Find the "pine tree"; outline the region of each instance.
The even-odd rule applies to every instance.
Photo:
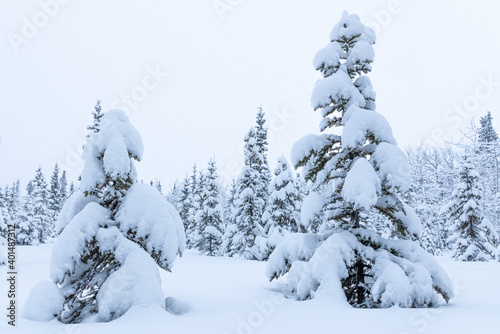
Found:
[[[266,260],[279,243],[290,233],[305,232],[300,222],[300,199],[293,175],[293,171],[289,165],[285,157],[281,156],[278,160],[278,164],[274,172],[275,176],[270,185],[270,194],[267,207],[263,216],[264,232],[266,237],[261,240],[265,243],[259,247],[262,253],[261,259]]]
[[[32,181],[30,181],[27,186],[27,194],[23,199],[22,208],[15,222],[16,226],[16,242],[20,245],[35,246],[40,244],[40,236],[39,238],[40,231],[38,223],[40,221],[35,221],[34,216],[35,203],[34,192]]]
[[[234,237],[238,230],[235,220],[235,207],[237,195],[237,183],[235,179],[232,179],[231,184],[224,211],[224,230],[223,239],[221,247],[223,251],[223,253],[232,256],[235,254],[235,249],[233,243]]]
[[[188,178],[187,174],[180,186],[179,194],[178,205],[177,209],[182,220],[184,225],[184,228],[186,232],[190,229],[189,225],[190,221],[190,217],[192,210],[192,202],[191,204],[192,195],[189,176]],[[189,246],[189,236],[187,240]]]
[[[480,128],[478,132],[478,139],[480,143],[480,149],[488,149],[488,143],[494,143],[498,141],[498,136],[492,125],[492,118],[491,113],[489,110],[486,115],[480,118]]]
[[[32,181],[33,191],[32,190],[33,206],[33,220],[38,232],[38,237],[39,243],[45,243],[55,235],[54,224],[49,206],[47,184],[41,168],[41,166],[39,166],[35,173],[35,177]]]
[[[67,171],[63,170],[62,173],[61,177],[59,181],[60,188],[59,189],[59,202],[61,205],[61,209],[68,197],[67,181],[66,172]]]
[[[62,211],[67,212],[58,220],[58,228],[62,230],[54,246],[51,261],[51,279],[60,288],[64,301],[61,314],[57,315],[60,321],[67,323],[78,323],[97,313],[97,320],[110,321],[120,316],[136,303],[146,306],[152,304],[165,305],[157,266],[169,271],[177,254],[182,254],[184,247],[184,234],[180,218],[175,210],[157,190],[147,185],[138,183],[134,161],[140,161],[143,151],[142,139],[138,132],[130,123],[125,113],[120,110],[111,110],[102,117],[99,131],[90,134],[86,142],[83,155],[85,162],[80,184],[81,192],[75,193],[66,203]],[[70,208],[81,208],[77,213],[69,214]],[[41,306],[30,304],[31,309]],[[37,187],[35,182],[35,195]]]
[[[190,190],[189,201],[190,203],[188,221],[186,230],[187,246],[189,248],[194,248],[199,237],[196,234],[197,228],[196,215],[200,207],[200,199],[199,197],[201,188],[199,184],[198,177],[198,172],[196,164],[194,164],[192,169],[192,173],[190,177]]]
[[[200,204],[200,209],[197,215],[197,222],[198,234],[200,237],[197,242],[196,247],[202,253],[211,256],[221,255],[222,234],[223,212],[221,203],[220,186],[219,178],[214,158],[209,160],[207,172],[200,183],[203,184],[203,189],[201,189]]]
[[[6,207],[8,215],[7,220],[13,223],[17,218],[19,212],[20,204],[20,180],[15,181],[10,188],[7,186],[5,187],[6,191],[5,193]]]
[[[55,221],[56,221],[60,211],[62,208],[61,195],[60,190],[61,192],[61,186],[59,176],[59,167],[57,162],[54,167],[54,170],[50,180],[50,185],[48,189],[47,195],[48,211],[49,209],[50,221],[51,229],[55,229]]]
[[[268,145],[267,139],[268,135],[268,130],[265,126],[265,114],[263,110],[262,106],[260,106],[257,113],[256,120],[255,133],[256,143],[255,143],[257,150],[261,157],[260,161],[257,161],[254,167],[259,173],[260,181],[258,184],[257,192],[257,196],[265,202],[263,210],[267,204],[267,198],[269,194],[269,186],[271,179],[271,173],[270,171],[267,157]]]
[[[156,179],[155,178],[154,184],[153,184],[156,189],[157,189],[160,194],[163,194],[162,189],[162,185],[160,180]]]
[[[451,200],[442,210],[447,213],[448,218],[452,223],[450,241],[454,247],[454,251],[453,258],[460,261],[489,261],[494,255],[495,249],[494,244],[498,243],[498,236],[488,220],[483,214],[481,202],[482,200],[481,195],[482,191],[480,183],[480,178],[470,156],[465,156],[461,164],[458,174],[459,181],[457,184]]]
[[[174,185],[170,187],[170,191],[167,193],[166,198],[169,203],[171,203],[180,213],[180,203],[179,205],[180,197],[180,186],[177,180],[172,184]],[[152,184],[158,189],[157,185],[159,184],[155,182],[155,183]],[[160,190],[161,188],[161,183],[160,185]]]
[[[263,235],[262,220],[263,209],[265,202],[263,198],[259,196],[259,192],[262,188],[262,180],[257,167],[262,166],[263,156],[257,145],[256,132],[253,126],[245,137],[245,145],[244,149],[245,159],[245,164],[237,180],[237,196],[235,202],[234,215],[234,219],[238,232],[234,235],[233,240],[234,253],[238,254],[248,259],[260,259],[254,248],[255,244],[255,237]]]
[[[311,103],[315,110],[320,110],[323,118],[319,128],[323,132],[333,127],[339,134],[308,135],[296,143],[292,151],[293,164],[297,167],[303,167],[306,180],[314,182],[318,187],[322,185],[327,189],[323,210],[328,221],[317,234],[292,235],[280,244],[270,257],[267,273],[271,280],[287,273],[291,291],[300,299],[312,298],[322,283],[335,294],[343,290],[348,303],[356,307],[388,307],[394,305],[405,307],[427,306],[434,305],[438,300],[438,293],[447,301],[453,295],[453,290],[448,277],[431,255],[410,239],[417,238],[421,230],[421,225],[414,211],[402,201],[402,194],[409,189],[410,172],[404,153],[398,148],[387,120],[375,110],[375,94],[366,73],[370,72],[374,54],[373,47],[375,36],[373,30],[363,25],[357,16],[344,12],[339,23],[335,25],[330,35],[330,43],[314,57],[314,67],[322,73],[324,78],[317,82],[312,94]],[[392,233],[398,240],[388,240],[380,236],[378,231],[370,229],[368,216],[375,211],[392,224]],[[425,275],[426,288],[422,290],[422,280],[416,282],[412,277],[416,271]],[[398,286],[398,294],[394,293],[390,286]]]
[[[101,104],[101,100],[98,99],[94,107],[94,111],[92,113],[93,119],[93,123],[92,125],[87,127],[87,130],[91,131],[94,133],[96,133],[100,131],[100,126],[101,120],[104,115],[102,112]]]
[[[478,171],[481,177],[481,181],[483,189],[483,193],[484,213],[490,221],[500,231],[500,207],[499,203],[500,195],[500,188],[499,145],[498,136],[492,125],[492,117],[490,111],[486,115],[480,118],[480,126],[478,130],[478,148],[476,156],[478,165]]]

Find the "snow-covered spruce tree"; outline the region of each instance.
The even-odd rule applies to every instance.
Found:
[[[203,210],[203,204],[206,198],[206,191],[205,193],[206,186],[206,179],[203,170],[197,172],[198,176],[193,179],[195,183],[194,190],[192,194],[193,211],[192,212],[192,221],[190,225],[189,232],[189,241],[192,248],[196,248],[200,241],[202,237],[200,233],[200,223],[199,218]]]
[[[40,165],[39,165],[35,173],[35,177],[32,181],[33,190],[31,195],[33,200],[32,204],[33,206],[33,221],[38,230],[38,235],[39,243],[45,243],[54,237],[54,226],[49,208],[47,184]]]
[[[299,205],[301,204],[297,187],[296,187],[292,169],[289,165],[287,159],[282,155],[278,160],[278,164],[274,172],[275,177],[271,182],[269,192],[270,193],[266,210],[263,215],[264,235],[263,237],[258,236],[256,241],[263,260],[267,260],[269,256],[276,247],[285,237],[294,232],[306,232],[300,221],[300,214]]]
[[[190,213],[192,210],[191,195],[190,180],[187,174],[183,181],[180,185],[178,203],[177,209],[184,226],[185,231],[188,231],[190,218]]]
[[[80,190],[72,195],[64,205],[56,225],[59,235],[53,249],[51,263],[51,279],[61,290],[63,304],[57,317],[63,323],[78,323],[92,315],[97,315],[98,320],[107,321],[120,317],[133,305],[165,304],[157,266],[170,271],[177,254],[181,254],[184,248],[184,233],[181,221],[176,211],[156,189],[148,185],[138,183],[133,160],[140,161],[143,151],[141,136],[130,123],[125,113],[119,109],[106,112],[100,123],[100,131],[89,134],[85,145],[83,156],[85,162],[81,177]],[[29,305],[31,310],[36,309],[37,305]]]
[[[500,231],[500,206],[499,202],[500,196],[500,176],[499,156],[500,150],[499,145],[498,136],[492,125],[492,117],[490,111],[486,115],[480,118],[480,126],[477,130],[478,149],[476,155],[478,170],[481,177],[483,192],[483,199],[485,214],[493,225]]]
[[[189,203],[189,214],[187,218],[187,223],[185,223],[186,229],[186,244],[187,248],[194,248],[196,244],[197,239],[197,234],[196,215],[200,207],[200,191],[201,187],[199,183],[199,173],[196,164],[193,166],[192,173],[190,177]]]
[[[233,245],[234,253],[239,255],[247,259],[255,259],[260,260],[259,253],[255,248],[255,237],[263,235],[263,229],[261,224],[264,205],[264,199],[258,196],[258,192],[262,187],[260,174],[256,166],[262,166],[263,157],[257,145],[256,131],[253,126],[244,139],[245,143],[244,150],[245,164],[237,180],[237,198],[235,199],[234,216],[234,221],[237,231],[233,238]]]
[[[237,191],[237,183],[235,179],[232,179],[231,184],[224,211],[224,230],[221,247],[223,254],[227,254],[229,256],[234,256],[235,250],[233,243],[233,239],[238,230],[235,219],[235,206],[236,200],[238,196]]]
[[[495,256],[495,249],[494,245],[498,242],[498,235],[491,224],[482,211],[481,196],[482,191],[480,183],[480,178],[472,161],[471,157],[466,155],[463,159],[458,174],[459,179],[451,200],[447,205],[443,207],[442,211],[446,213],[448,218],[452,223],[450,241],[454,249],[453,258],[459,261],[487,261]]]
[[[5,187],[5,191],[3,195],[3,199],[5,207],[5,215],[4,219],[9,222],[15,222],[19,213],[20,209],[20,184],[19,180],[15,182],[9,187],[7,184]]]
[[[220,184],[216,166],[214,159],[210,159],[205,177],[203,182],[204,186],[202,190],[201,201],[201,207],[197,215],[197,225],[199,238],[195,247],[202,253],[211,256],[221,255],[223,212],[221,203]]]
[[[263,200],[264,200],[264,209],[267,204],[267,200],[269,193],[269,186],[271,179],[271,174],[268,162],[267,155],[268,148],[267,147],[268,130],[265,126],[265,114],[263,110],[262,106],[260,106],[257,113],[256,120],[255,133],[256,143],[255,143],[257,150],[260,154],[261,158],[254,167],[259,173],[260,181],[258,184],[257,192],[257,196]]]
[[[59,167],[56,162],[53,173],[51,177],[49,187],[47,193],[47,201],[50,219],[51,230],[55,230],[55,222],[61,209],[63,204],[60,200],[61,200],[61,193],[60,195],[61,188],[59,174]]]
[[[67,171],[63,170],[59,182],[60,187],[59,190],[59,197],[60,209],[61,209],[68,197],[68,187],[67,181],[66,172]]]
[[[180,214],[180,205],[179,207],[180,195],[181,187],[178,181],[176,180],[172,186],[171,186],[169,191],[165,196],[168,202],[172,204]],[[159,190],[157,186],[159,183],[157,183],[152,181],[151,185],[156,187],[155,188],[161,193],[161,185],[160,183],[160,188]]]
[[[34,219],[34,205],[33,188],[31,180],[26,187],[27,192],[26,196],[24,196],[21,209],[15,222],[16,228],[16,241],[18,245],[39,245],[39,230],[37,225]]]
[[[409,169],[403,152],[397,146],[390,127],[384,117],[375,111],[375,96],[369,79],[362,74],[370,71],[374,55],[372,45],[376,41],[373,30],[363,25],[357,16],[344,12],[339,23],[334,26],[330,36],[330,43],[315,56],[314,65],[325,77],[317,82],[312,95],[312,105],[314,109],[320,109],[323,119],[319,126],[321,131],[333,128],[343,131],[341,135],[329,134],[307,136],[295,144],[292,150],[292,159],[295,166],[304,168],[303,172],[307,179],[329,188],[323,208],[328,221],[317,234],[293,234],[282,242],[268,259],[267,276],[272,280],[287,273],[288,293],[292,293],[299,299],[308,299],[323,291],[327,291],[328,296],[344,297],[354,307],[389,307],[394,304],[403,307],[415,307],[436,305],[440,294],[447,302],[453,295],[452,285],[447,275],[434,258],[413,241],[404,239],[416,238],[421,230],[420,222],[412,209],[402,202],[400,193],[408,189],[410,177]],[[374,210],[393,224],[393,229],[399,240],[384,239],[375,231],[365,227],[366,215]]]

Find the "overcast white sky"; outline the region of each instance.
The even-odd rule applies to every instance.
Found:
[[[158,178],[166,184],[183,177],[195,163],[204,168],[210,156],[216,155],[220,172],[225,175],[239,172],[243,158],[240,152],[242,138],[254,122],[256,107],[262,102],[270,129],[269,161],[272,169],[281,153],[288,157],[292,144],[306,133],[318,133],[319,113],[312,110],[309,100],[315,81],[321,76],[312,68],[312,59],[316,52],[329,42],[328,35],[344,9],[357,14],[377,31],[376,56],[371,77],[377,96],[377,110],[388,119],[401,146],[417,142],[426,137],[440,142],[442,138],[449,139],[475,115],[482,115],[488,110],[492,111],[495,125],[500,131],[500,45],[498,37],[500,30],[500,1],[491,0],[465,1],[402,0],[398,1],[282,0],[170,0],[166,1],[96,0],[0,0],[0,186],[19,177],[24,185],[40,163],[49,178],[54,163],[58,161],[74,180],[79,175],[82,165],[78,157],[96,98],[102,99],[104,111],[116,106],[127,108],[132,122],[142,134],[145,150],[143,161],[138,164],[139,178],[146,180]]]

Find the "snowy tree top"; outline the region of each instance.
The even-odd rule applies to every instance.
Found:
[[[118,140],[123,141],[126,149],[133,158],[139,161],[142,159],[143,151],[144,149],[141,136],[134,126],[130,123],[129,119],[124,111],[117,109],[113,109],[107,112],[106,112],[101,121],[101,129],[95,136],[97,145],[101,153],[108,150],[111,146],[115,145]]]
[[[337,41],[343,41],[343,38],[350,40],[357,37],[361,40],[374,45],[376,39],[375,32],[370,28],[361,23],[359,16],[355,14],[350,14],[346,11],[344,11],[340,20],[333,28],[330,34],[330,39],[332,42]]]

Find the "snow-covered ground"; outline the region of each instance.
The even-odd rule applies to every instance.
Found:
[[[230,258],[206,257],[190,251],[176,261],[172,273],[161,271],[165,295],[176,299],[175,306],[181,306],[182,315],[173,315],[156,306],[145,309],[136,307],[117,320],[107,323],[89,323],[74,325],[64,325],[56,321],[45,323],[30,321],[22,318],[22,311],[30,289],[40,280],[48,279],[51,244],[35,247],[18,247],[17,262],[19,275],[18,298],[20,317],[16,328],[7,325],[6,317],[2,317],[0,333],[49,333],[53,334],[108,333],[216,333],[220,334],[251,333],[414,333],[500,333],[500,262],[480,263],[464,263],[454,262],[446,258],[439,258],[439,262],[448,273],[455,286],[456,297],[449,304],[432,309],[405,309],[397,308],[369,310],[337,306],[325,298],[299,302],[283,298],[279,293],[272,290],[278,286],[267,282],[264,274],[266,263]],[[7,305],[6,279],[1,279],[0,284],[2,305]]]

